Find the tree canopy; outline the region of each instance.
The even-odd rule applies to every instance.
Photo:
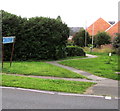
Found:
[[[88,44],[89,44],[91,40],[90,41],[90,37],[88,33],[89,32],[87,32],[83,29],[80,30],[80,31],[75,34],[72,40],[73,40],[75,45],[83,47],[85,46],[85,41],[86,41],[86,46],[88,46]],[[85,40],[85,39],[86,39],[86,40]]]
[[[94,37],[94,44],[98,47],[102,46],[100,45],[110,44],[111,43],[111,39],[109,38],[111,38],[109,34],[106,32],[98,32]]]

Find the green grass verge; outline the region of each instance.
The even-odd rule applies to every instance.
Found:
[[[63,92],[78,93],[82,93],[86,91],[86,89],[90,87],[96,83],[87,82],[71,81],[60,80],[44,79],[37,78],[27,77],[19,76],[11,75],[3,74],[2,77],[2,86],[13,87],[29,88],[30,89],[44,90],[55,91]]]
[[[9,62],[5,62],[4,64],[3,73],[18,74],[30,75],[41,76],[48,76],[57,77],[72,78],[86,78],[86,77],[79,74],[75,73],[63,68],[56,66],[46,63],[42,62],[14,62],[12,63],[12,67],[10,67]]]
[[[72,57],[68,57],[61,59],[58,60],[65,60],[74,59],[78,59],[88,57],[86,56],[70,56]]]
[[[109,57],[107,53],[93,53],[91,54],[98,55],[98,57],[96,58],[87,59],[75,60],[69,60],[58,62],[61,64],[76,68],[76,69],[80,69],[85,71],[88,72],[89,72],[95,75],[107,78],[118,80],[120,80],[120,79],[116,73],[114,72],[118,72],[118,57],[117,55],[113,55],[112,54],[110,63],[108,63],[109,59]]]

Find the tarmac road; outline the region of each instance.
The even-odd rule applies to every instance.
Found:
[[[46,94],[38,92],[34,92],[21,90],[17,89],[12,89],[4,88],[6,89],[2,89],[2,109],[118,109],[118,100],[116,99],[111,99],[111,100],[103,98],[104,97],[95,97],[77,96],[59,95],[57,93],[53,94]]]

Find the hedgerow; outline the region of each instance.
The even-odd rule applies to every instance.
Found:
[[[62,21],[57,21],[59,20],[49,18],[41,17],[34,17],[29,19],[20,17],[13,14],[7,13],[9,12],[2,11],[2,18],[3,16],[2,23],[2,32],[3,36],[14,36],[16,37],[14,55],[14,60],[27,60],[31,59],[35,60],[46,59],[57,59],[61,58],[66,57],[66,44],[69,34],[69,29],[66,24],[62,23]],[[4,54],[5,60],[9,60],[10,57],[12,44],[5,44],[4,47]]]
[[[66,50],[67,54],[67,56],[85,56],[85,53],[82,48],[81,48],[77,46],[67,46]]]

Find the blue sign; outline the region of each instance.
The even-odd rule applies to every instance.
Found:
[[[3,37],[3,44],[9,43],[13,43],[15,38],[16,37]]]

